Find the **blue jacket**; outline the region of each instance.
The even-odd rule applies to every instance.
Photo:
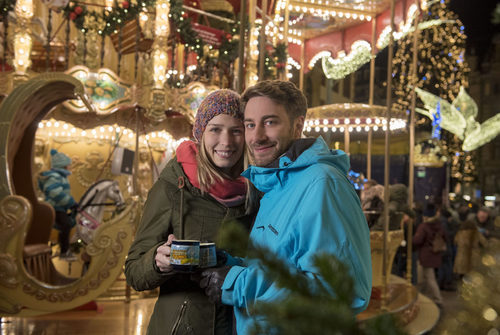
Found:
[[[40,177],[38,180],[39,189],[45,194],[45,200],[53,206],[55,210],[65,212],[75,204],[75,200],[70,193],[70,185],[68,181],[67,176],[71,174],[71,172],[65,169],[59,168],[54,168],[40,173]]]
[[[322,138],[318,138],[309,148],[304,151],[293,162],[286,155],[279,158],[279,168],[267,168],[251,166],[243,174],[261,191],[265,193],[260,203],[260,208],[250,236],[252,243],[258,246],[263,246],[273,252],[291,267],[311,278],[315,277],[320,279],[313,264],[313,257],[318,253],[332,254],[348,265],[355,284],[355,299],[352,306],[356,313],[363,311],[367,306],[370,298],[372,279],[369,229],[362,211],[359,198],[347,178],[349,163],[348,157],[343,151],[329,149]],[[245,266],[233,266],[228,273],[222,287],[222,303],[234,306],[238,335],[247,335],[254,321],[263,321],[249,316],[248,311],[255,302],[263,301],[267,302],[285,300],[289,292],[266,280],[263,270],[253,261]]]

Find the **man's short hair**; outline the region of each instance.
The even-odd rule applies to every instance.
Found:
[[[244,110],[248,101],[252,98],[262,96],[270,99],[277,104],[284,106],[285,109],[291,121],[295,120],[298,117],[307,115],[307,100],[302,91],[295,86],[292,82],[279,80],[265,80],[267,81],[262,81],[246,89],[242,95],[242,108]]]

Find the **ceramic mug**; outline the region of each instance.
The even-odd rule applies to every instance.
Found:
[[[207,242],[205,243],[200,243],[200,260],[199,264],[200,268],[204,268],[213,267],[217,265],[216,248],[215,243]]]
[[[199,265],[200,261],[200,242],[195,240],[172,240],[170,259],[172,265],[175,270],[184,271],[192,271],[196,269]]]

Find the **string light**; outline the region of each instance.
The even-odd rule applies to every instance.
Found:
[[[353,117],[351,118],[345,118],[343,124],[339,123],[338,119],[322,119],[306,120],[306,132],[312,132],[310,131],[320,132],[321,130],[324,132],[330,131],[334,132],[338,131],[343,132],[347,126],[347,130],[351,132],[355,130],[358,132],[367,132],[371,130],[376,131],[384,129],[385,132],[387,121],[384,119],[378,122],[383,124],[383,129],[376,125],[372,123],[370,118],[365,118]],[[407,123],[405,119],[395,118],[391,118],[390,127],[390,131],[396,131],[405,130]],[[321,123],[323,126],[319,127]]]
[[[39,122],[36,136],[43,138],[51,138],[52,141],[60,143],[74,142],[81,143],[79,142],[89,143],[97,141],[101,144],[107,143],[113,146],[119,138],[120,145],[130,148],[135,148],[135,132],[128,128],[121,127],[115,124],[113,125],[98,126],[94,128],[85,130],[68,123],[51,119]],[[138,141],[142,142],[146,141],[152,148],[160,150],[165,150],[169,148],[175,148],[183,141],[187,138],[176,140],[166,131],[154,131],[140,136]],[[63,131],[67,129],[72,129],[69,131]]]
[[[325,76],[329,79],[341,79],[357,70],[359,68],[366,63],[370,61],[371,57],[371,47],[369,43],[362,40],[358,40],[353,43],[351,47],[351,52],[347,55],[343,52],[339,52],[336,59],[329,57],[322,57],[322,65]]]

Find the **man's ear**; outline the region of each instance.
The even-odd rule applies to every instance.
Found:
[[[301,138],[304,126],[305,118],[304,116],[298,116],[294,121],[293,128],[294,126],[294,138],[297,139]]]

